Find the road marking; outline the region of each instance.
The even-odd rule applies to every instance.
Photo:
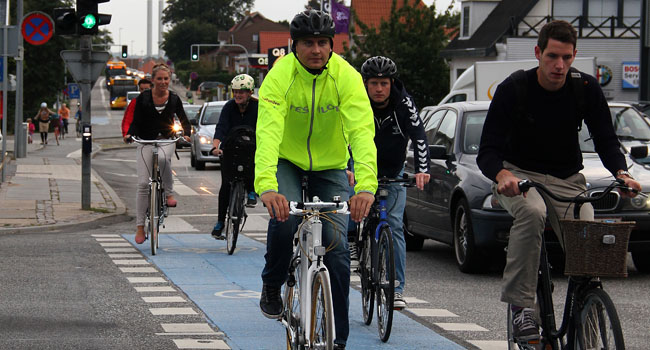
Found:
[[[459,316],[445,309],[429,309],[413,308],[409,308],[406,310],[418,316],[423,317],[459,317]]]
[[[351,275],[350,278],[350,282],[354,283],[356,282],[360,282],[360,276],[356,275]]]
[[[105,248],[105,251],[108,253],[118,253],[123,252],[121,253],[130,252],[138,252],[138,250],[134,248],[130,247],[132,248]]]
[[[173,178],[173,188],[175,193],[182,196],[197,196],[200,194],[195,191],[181,182],[175,175]]]
[[[161,325],[166,333],[182,333],[205,334],[217,334],[207,323],[162,323]]]
[[[433,323],[437,326],[438,326],[443,329],[449,331],[489,331],[489,330],[482,327],[473,323]]]
[[[127,242],[123,243],[105,242],[99,244],[103,247],[131,247],[131,244]]]
[[[225,291],[216,292],[214,295],[218,297],[228,298],[233,299],[242,299],[246,298],[255,299],[259,299],[261,295],[261,292],[249,290],[227,290]]]
[[[142,297],[143,300],[148,303],[184,303],[188,301],[179,296],[163,296],[161,297]]]
[[[478,347],[479,349],[484,350],[506,350],[508,349],[508,345],[507,341],[494,341],[474,340],[469,340],[468,342]]]
[[[213,193],[206,188],[208,187],[202,186],[200,187],[199,188],[199,189],[211,195],[214,195],[214,193]]]
[[[131,260],[120,259],[116,260],[113,260],[113,262],[117,265],[148,265],[151,264],[147,261],[143,259],[133,259]]]
[[[413,297],[404,297],[404,300],[409,304],[427,304],[430,302],[423,300]]]
[[[179,349],[212,349],[222,350],[232,349],[222,340],[213,340],[191,339],[174,339],[173,341]]]
[[[154,273],[158,272],[155,268],[151,267],[120,267],[120,270],[124,273]]]
[[[122,162],[126,162],[135,163],[138,161],[134,159],[120,159],[108,158],[104,158],[106,159],[102,159],[102,161],[107,161]]]
[[[116,234],[93,234],[90,236],[95,237],[120,237],[120,235]]]
[[[123,253],[119,254],[109,254],[109,257],[113,259],[126,258],[140,258],[144,257],[140,254],[134,253],[130,253],[124,254],[126,253]]]
[[[130,283],[167,283],[167,282],[164,278],[160,277],[127,277]]]
[[[106,174],[117,175],[115,176],[126,177],[137,177],[137,175],[135,174],[124,174],[112,172],[106,172]]]
[[[125,242],[125,240],[123,238],[119,237],[115,238],[94,238],[99,242]]]
[[[82,153],[81,151],[83,150],[79,149],[78,150],[71,152],[65,156],[68,158],[81,158]],[[79,137],[77,140],[81,140]]]
[[[173,287],[169,286],[159,286],[155,287],[135,287],[136,291],[139,292],[143,293],[148,292],[174,292],[176,291]]]
[[[198,313],[191,308],[187,307],[188,308],[149,308],[150,312],[154,315],[195,315]]]
[[[162,233],[185,232],[197,232],[199,231],[186,221],[183,219],[178,217],[170,216],[165,219],[164,224],[164,228],[161,228],[160,231]]]

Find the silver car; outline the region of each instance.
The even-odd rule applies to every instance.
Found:
[[[227,101],[205,102],[198,113],[199,117],[190,121],[194,127],[194,132],[191,136],[191,166],[198,170],[204,170],[206,162],[220,163],[220,157],[210,154],[210,151],[213,147],[213,138],[216,126],[220,116],[221,110]]]

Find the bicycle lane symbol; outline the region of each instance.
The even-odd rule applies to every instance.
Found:
[[[231,299],[259,299],[261,296],[261,292],[249,290],[228,290],[224,291],[217,292],[213,295],[219,297]]]

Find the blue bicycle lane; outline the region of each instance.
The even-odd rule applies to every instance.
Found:
[[[233,255],[227,255],[225,241],[214,240],[209,234],[182,234],[161,234],[158,254],[152,257],[148,242],[140,245],[134,243],[134,235],[122,235],[128,240],[144,255],[164,273],[168,279],[182,290],[226,336],[226,341],[232,349],[286,349],[285,329],[280,322],[268,319],[262,315],[259,309],[259,300],[262,284],[260,275],[264,265],[265,244],[240,234],[237,244],[237,249]],[[364,325],[361,309],[361,295],[357,290],[350,288],[350,333],[347,345],[348,349],[420,349],[459,350],[464,348],[399,312],[395,312],[390,340],[386,343],[381,342],[378,336],[376,320],[369,326]]]

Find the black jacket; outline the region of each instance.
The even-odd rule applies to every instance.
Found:
[[[411,97],[405,89],[401,81],[394,79],[391,89],[389,105],[385,108],[380,109],[373,105],[373,111],[375,119],[375,136],[374,140],[377,148],[378,176],[396,177],[404,166],[406,155],[406,149],[409,138],[413,141],[414,153],[414,166],[416,173],[429,173],[429,150],[423,124],[418,114],[417,108]]]
[[[151,90],[146,90],[137,97],[133,120],[129,128],[128,134],[139,137],[146,140],[153,140],[158,138],[158,133],[165,137],[169,137],[173,136],[174,116],[178,117],[184,131],[184,135],[190,136],[191,132],[191,126],[183,109],[182,102],[176,93],[169,91],[169,95],[167,103],[162,113],[158,113],[154,105]]]
[[[218,122],[215,128],[214,139],[218,139],[222,142],[224,142],[230,131],[235,127],[243,125],[247,125],[255,131],[256,127],[258,114],[258,100],[251,98],[249,101],[244,113],[241,113],[234,99],[229,100],[224,106],[221,111]]]
[[[537,67],[527,71],[527,82],[526,105],[528,118],[520,118],[515,111],[517,105],[515,85],[510,77],[504,80],[497,88],[484,123],[477,161],[479,167],[484,175],[495,182],[497,173],[503,169],[503,160],[507,161],[523,169],[564,179],[580,171],[583,167],[576,120],[578,114],[568,76],[564,87],[557,91],[547,91],[539,85],[537,78]],[[627,169],[625,159],[620,149],[620,143],[614,131],[610,111],[597,79],[581,72],[585,83],[585,94],[586,108],[584,120],[593,138],[595,148],[605,167],[614,174],[618,169]]]

